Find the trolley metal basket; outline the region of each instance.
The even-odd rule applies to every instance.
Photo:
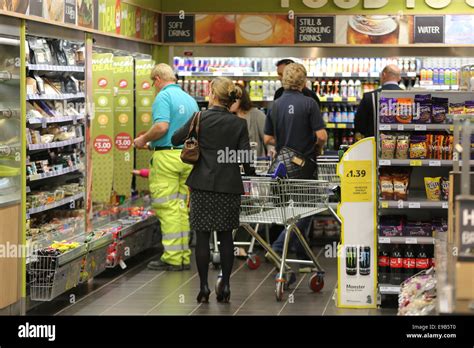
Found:
[[[245,193],[241,198],[241,207],[240,220],[242,225],[262,246],[267,252],[268,257],[279,267],[279,273],[276,280],[276,301],[282,301],[285,287],[295,276],[288,263],[305,264],[313,266],[315,273],[310,279],[310,288],[314,291],[320,291],[324,285],[324,272],[301,232],[296,225],[298,220],[307,217],[318,214],[328,209],[328,199],[329,185],[328,181],[315,180],[287,179],[264,177],[249,177],[243,179]],[[286,233],[282,256],[280,257],[271,247],[249,224],[277,224],[286,226]],[[290,237],[294,232],[311,260],[301,260],[287,259]]]
[[[332,184],[340,184],[340,178],[337,172],[338,157],[326,157],[324,158],[318,158],[317,165],[318,163],[318,179],[327,181]]]

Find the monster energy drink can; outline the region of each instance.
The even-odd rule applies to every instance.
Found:
[[[356,247],[348,246],[350,247],[346,247],[346,274],[349,275],[356,275],[357,271],[357,247]]]
[[[370,273],[370,247],[360,247],[359,254],[359,271],[360,275],[369,275]]]

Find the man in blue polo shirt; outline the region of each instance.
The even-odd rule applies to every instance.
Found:
[[[275,101],[273,107],[274,110],[267,116],[264,133],[264,142],[268,145],[275,145],[277,153],[284,147],[288,147],[304,155],[308,158],[315,160],[320,153],[327,140],[327,133],[325,129],[325,124],[321,116],[318,104],[313,98],[304,95],[302,91],[305,86],[307,73],[303,65],[294,63],[287,65],[283,73],[282,83],[284,90],[282,96]],[[306,252],[293,233],[290,246],[296,248],[297,259],[307,259]],[[282,253],[286,230],[284,230],[279,236],[272,246],[275,251]],[[298,221],[297,226],[303,234],[306,234],[311,222],[311,216]],[[303,179],[314,179],[312,176]]]
[[[158,93],[152,107],[152,111],[154,124],[148,132],[134,140],[135,147],[144,149],[150,147],[154,152],[152,158],[149,180],[151,194],[153,199],[152,204],[160,221],[164,251],[160,260],[149,262],[148,268],[158,270],[178,271],[190,269],[190,261],[189,236],[190,230],[187,203],[188,189],[185,183],[193,167],[183,163],[180,158],[181,147],[172,147],[171,138],[175,131],[183,126],[199,109],[196,101],[176,84],[176,78],[171,67],[165,64],[157,64],[151,74],[151,78]]]

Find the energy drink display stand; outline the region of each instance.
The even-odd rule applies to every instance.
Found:
[[[341,202],[338,207],[338,216],[342,219],[341,241],[338,247],[338,273],[337,306],[345,308],[377,308],[377,297],[376,256],[376,171],[375,152],[375,138],[366,138],[354,144],[344,153],[338,166],[337,172],[341,179]]]

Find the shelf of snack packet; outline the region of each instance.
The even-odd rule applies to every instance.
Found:
[[[399,201],[389,200],[379,200],[379,208],[384,209],[448,209],[448,201],[432,201],[425,199],[420,199],[412,198],[407,201],[397,200]]]
[[[433,237],[383,237],[379,236],[378,241],[381,244],[434,244],[434,240],[435,241]]]
[[[451,124],[379,124],[379,130],[382,131],[447,131],[452,132],[455,127]]]
[[[78,171],[82,171],[85,167],[82,165],[76,165],[69,167],[58,170],[52,170],[52,171],[39,174],[36,174],[28,175],[27,179],[30,181],[36,181],[45,179],[64,175],[70,173]]]
[[[80,137],[68,140],[41,144],[28,144],[28,148],[30,151],[37,150],[41,150],[55,148],[63,147],[76,144],[83,143],[84,141],[84,137]]]
[[[85,94],[84,92],[80,92],[78,93],[73,93],[51,94],[27,94],[27,100],[60,100],[77,99],[81,99],[85,98]]]
[[[85,67],[83,66],[70,66],[58,65],[38,64],[28,64],[27,68],[31,71],[35,71],[54,72],[85,72]]]
[[[79,192],[67,197],[58,200],[54,200],[50,199],[54,202],[52,203],[36,206],[34,202],[35,200],[33,195],[27,198],[30,198],[29,202],[32,207],[27,210],[27,215],[30,216],[39,213],[47,211],[73,202],[80,199],[84,199],[84,192]],[[53,192],[47,196],[55,196],[57,192]]]
[[[40,117],[42,118],[36,117],[28,118],[27,122],[30,124],[45,124],[56,123],[71,122],[75,122],[79,120],[81,120],[85,118],[85,114],[80,114],[78,115],[65,116],[51,117]]]

